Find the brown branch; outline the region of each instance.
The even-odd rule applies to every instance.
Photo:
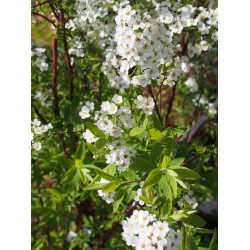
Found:
[[[102,248],[105,243],[112,235],[116,230],[119,225],[120,221],[120,219],[116,219],[109,230],[99,239],[98,245],[93,247],[93,250],[97,250]],[[135,203],[128,208],[127,209],[124,214],[124,216],[126,216],[130,214],[136,207],[137,206],[137,202]]]
[[[32,102],[32,106],[34,110],[34,111],[42,122],[45,124],[49,123],[47,121],[43,116],[38,110],[34,104]]]
[[[54,6],[51,2],[51,0],[48,1],[48,2],[51,9],[54,15],[57,20],[58,22],[59,20],[59,15]]]
[[[57,27],[56,24],[47,17],[39,13],[33,11],[33,13],[32,11],[33,15],[36,15],[41,17],[46,20],[50,23],[56,28]]]
[[[73,68],[70,61],[70,58],[68,50],[68,46],[66,34],[65,23],[64,15],[64,11],[65,10],[61,9],[60,17],[60,21],[62,26],[62,38],[64,47],[65,55],[65,59],[67,64],[70,80],[70,100],[74,99],[73,98],[74,88],[74,75]]]
[[[32,8],[36,8],[45,4],[49,3],[49,1],[48,0],[40,3],[38,3],[34,5],[32,5]]]
[[[57,59],[57,38],[53,38],[52,43],[52,56],[53,66],[52,81],[51,85],[52,91],[54,98],[54,113],[57,117],[58,116],[60,115],[59,102],[57,91],[57,79],[58,71],[57,66],[58,68]],[[64,134],[62,133],[58,135],[61,140],[62,145],[65,157],[68,158],[70,158],[69,151],[66,145],[64,138]]]
[[[168,109],[166,114],[165,123],[165,129],[168,125],[168,122],[170,114],[171,114],[174,100],[176,91],[176,83],[173,87],[172,91],[171,92],[170,101],[169,99]]]
[[[52,43],[52,58],[53,64],[52,81],[51,86],[54,98],[54,112],[56,116],[59,116],[60,114],[59,105],[59,101],[57,91],[57,76],[58,72],[57,67],[58,67],[57,60],[57,38],[53,38]]]
[[[158,117],[163,127],[163,123],[162,118],[160,113],[159,108],[157,104],[157,102],[154,96],[151,85],[148,85],[148,92],[153,99],[153,100],[155,104],[155,109]]]

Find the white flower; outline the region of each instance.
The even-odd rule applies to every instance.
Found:
[[[90,117],[90,112],[89,114],[90,111],[88,107],[87,106],[83,106],[80,112],[79,113],[79,114],[83,120],[84,119]]]
[[[115,94],[112,99],[112,101],[116,104],[121,104],[122,102],[123,101],[122,96],[120,96],[116,94]]]
[[[83,131],[83,137],[88,143],[92,143],[97,141],[99,139],[93,135],[90,130],[87,129],[84,133]]]
[[[203,41],[205,40],[201,41],[200,41],[199,45],[200,45],[202,50],[204,51],[208,50],[208,45],[207,41]]]
[[[42,126],[40,127],[35,127],[34,129],[34,133],[37,134],[41,134],[46,131],[43,130],[44,127]]]
[[[66,238],[67,241],[70,242],[74,239],[73,238],[77,236],[77,233],[73,232],[74,231],[69,231],[69,232]]]
[[[35,150],[39,151],[42,147],[41,143],[39,142],[34,142],[32,145]]]
[[[38,119],[34,119],[33,123],[32,121],[31,123],[35,126],[40,126],[41,123]]]

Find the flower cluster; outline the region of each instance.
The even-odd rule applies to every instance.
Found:
[[[153,110],[153,109],[155,105],[153,100],[154,99],[150,97],[148,98],[144,97],[140,95],[138,95],[134,102],[136,104],[136,108],[141,109],[146,113],[144,114],[151,115]]]
[[[182,239],[181,232],[170,229],[167,222],[157,221],[156,216],[157,215],[151,214],[147,211],[139,210],[141,211],[135,210],[130,218],[126,218],[126,220],[122,221],[122,226],[123,230],[122,234],[123,238],[128,246],[131,246],[138,250],[146,249],[151,250],[163,250],[165,246],[169,250],[178,250],[178,245]]]
[[[50,123],[46,125],[41,125],[41,122],[37,119],[35,119],[31,122],[32,126],[33,132],[31,132],[31,139],[33,148],[38,151],[42,148],[42,146],[41,142],[37,142],[33,140],[34,138],[34,134],[36,135],[40,135],[48,131],[48,130],[53,128],[52,124]]]
[[[191,190],[189,190],[187,194],[182,197],[178,202],[178,205],[181,209],[184,205],[185,204],[186,204],[193,209],[195,209],[198,205],[198,204],[195,197],[193,197],[194,192]]]
[[[47,71],[48,69],[48,64],[46,62],[47,56],[43,53],[47,50],[44,48],[35,48],[33,52],[32,50],[32,56],[36,56],[35,65],[42,71]]]
[[[110,151],[109,153],[105,155],[107,165],[108,164],[115,164],[120,172],[122,172],[126,170],[129,166],[131,162],[131,157],[135,156],[136,154],[136,150],[134,150],[132,146],[128,147],[126,146],[124,141],[122,140],[117,140],[112,143],[108,144],[107,147]]]
[[[99,190],[97,191],[99,196],[103,198],[102,199],[108,203],[108,204],[114,202],[115,191],[106,193],[102,193],[104,192],[101,190]],[[108,185],[109,181],[106,180],[102,178],[101,178],[100,182],[96,182],[97,184],[102,183],[107,183]]]
[[[103,72],[108,77],[111,86],[121,90],[127,89],[130,84],[137,85],[144,87],[150,84],[153,79],[159,84],[174,86],[179,76],[183,71],[181,65],[183,58],[178,56],[178,53],[182,51],[183,47],[178,42],[178,37],[186,27],[192,27],[200,33],[201,39],[199,43],[194,45],[188,43],[188,54],[191,59],[195,54],[200,55],[202,51],[207,51],[210,45],[201,37],[210,33],[213,40],[217,41],[217,28],[218,16],[217,9],[198,8],[191,5],[180,7],[178,2],[172,7],[169,1],[164,1],[160,3],[155,3],[155,8],[149,12],[136,10],[129,5],[127,0],[120,4],[113,9],[118,13],[115,18],[116,26],[114,37],[115,44],[112,43],[106,50],[106,60],[103,64]],[[171,65],[171,67],[166,67],[166,65]]]
[[[82,40],[81,42],[81,38],[78,36],[74,36],[72,40],[73,44],[73,45],[69,50],[69,54],[72,55],[76,55],[78,57],[84,57],[83,46],[84,46]]]

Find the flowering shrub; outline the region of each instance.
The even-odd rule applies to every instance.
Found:
[[[208,204],[217,200],[217,55],[217,24],[218,14],[216,1],[193,1],[189,0],[169,1],[147,0],[143,1],[109,0],[98,1],[86,0],[51,0],[43,2],[34,2],[32,6],[33,19],[32,68],[32,216],[32,249],[157,249],[161,250],[180,249],[217,249],[217,229],[216,208],[208,210]]]

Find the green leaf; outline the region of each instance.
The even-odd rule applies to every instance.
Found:
[[[83,141],[79,143],[77,150],[74,156],[74,160],[75,159],[83,160],[85,155],[85,145],[84,141]]]
[[[138,198],[147,204],[152,204],[151,200],[147,197],[145,196],[141,196]]]
[[[91,131],[91,133],[97,137],[105,137],[104,132],[99,129],[98,126],[90,122],[85,122],[86,127]]]
[[[211,189],[202,185],[198,184],[191,184],[190,187],[190,189],[194,191],[194,192],[203,193],[211,193],[212,191]]]
[[[187,215],[185,214],[174,214],[168,217],[176,221],[182,221],[186,219],[187,219]]]
[[[104,138],[101,138],[97,140],[95,144],[97,149],[101,149],[106,146],[106,145],[108,141],[108,140]]]
[[[171,157],[167,155],[164,155],[162,162],[162,166],[161,164],[162,168],[167,168],[169,166],[171,159]]]
[[[104,188],[107,184],[108,183],[99,183],[95,184],[92,184],[84,187],[83,190],[100,190]]]
[[[107,184],[106,185],[103,189],[102,188],[103,193],[108,193],[113,191],[121,185],[121,182],[111,182]]]
[[[132,157],[132,159],[135,164],[140,171],[142,171],[146,170],[148,172],[153,169],[153,167],[152,163],[151,163],[148,161],[142,158],[138,157]]]
[[[173,160],[172,160],[170,164],[170,166],[179,166],[184,162],[185,158],[177,158]]]
[[[89,149],[93,154],[97,154],[98,152],[97,148],[93,145],[89,143],[86,143]]]
[[[154,144],[151,150],[150,158],[150,162],[151,161],[153,165],[156,165],[158,162],[160,158],[163,147],[161,144],[157,143],[155,144]]]
[[[129,134],[131,137],[136,136],[140,134],[141,134],[146,131],[145,128],[141,128],[137,127],[135,128],[133,128],[130,132]]]
[[[151,116],[151,118],[153,122],[154,127],[160,131],[163,131],[163,128],[161,123],[155,111],[154,110]]]
[[[174,177],[178,184],[185,189],[187,189],[187,187],[185,183],[178,177]]]
[[[167,200],[162,207],[161,212],[161,216],[164,217],[165,217],[165,216],[170,214],[172,210],[172,199],[167,199]]]
[[[218,248],[218,233],[216,228],[215,231],[213,235],[212,239],[209,245],[209,249],[212,250],[217,250]]]
[[[192,170],[185,167],[178,167],[173,166],[171,167],[170,168],[170,169],[177,173],[180,178],[183,179],[199,179],[201,178],[200,175]]]
[[[162,133],[157,129],[153,128],[148,131],[152,140],[159,141],[163,138],[163,137]]]
[[[206,223],[204,219],[197,215],[193,214],[192,214],[188,216],[189,217],[185,219],[184,222],[195,227],[203,227]]]
[[[172,192],[168,183],[165,177],[166,176],[162,176],[159,182],[158,183],[159,187],[159,191],[161,195],[163,195],[167,198],[172,199]]]
[[[101,169],[98,168],[98,167],[91,165],[84,165],[85,168],[93,169],[96,173],[98,175],[102,178],[109,181],[116,182],[120,182],[120,180],[109,174],[105,172]]]
[[[120,189],[116,194],[114,200],[115,200],[113,204],[113,212],[115,213],[117,210],[122,201],[125,194],[127,190],[128,189],[123,188],[125,189]]]
[[[78,189],[80,185],[84,183],[86,180],[81,169],[74,166],[75,167],[72,167],[66,172],[65,177],[62,181],[62,184],[72,184],[74,185],[76,189]]]
[[[177,196],[177,183],[175,179],[166,172],[166,179],[169,186],[171,190],[172,194],[172,195],[175,199]]]
[[[149,174],[144,183],[142,188],[144,188],[154,185],[160,180],[162,176],[162,171],[160,170],[162,169],[156,168],[152,170],[151,170]]]
[[[196,228],[196,232],[198,233],[205,234],[210,234],[216,232],[213,230],[200,228]]]

